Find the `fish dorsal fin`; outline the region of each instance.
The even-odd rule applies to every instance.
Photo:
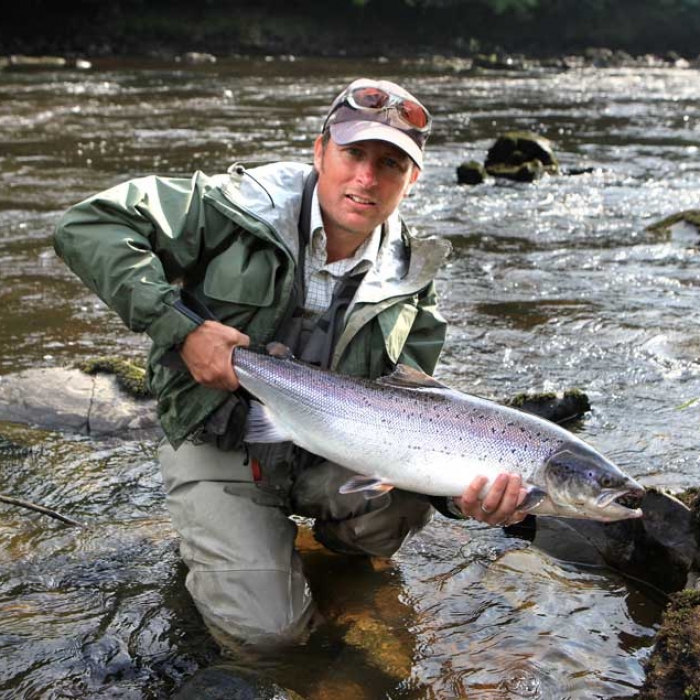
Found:
[[[398,364],[393,372],[389,375],[377,379],[376,381],[384,385],[403,388],[422,389],[428,388],[437,389],[445,389],[449,388],[434,378],[419,370],[404,364]]]
[[[271,356],[280,359],[293,359],[294,356],[290,348],[286,345],[280,342],[275,341],[269,343],[265,346],[266,352]]]

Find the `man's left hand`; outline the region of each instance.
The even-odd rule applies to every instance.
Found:
[[[523,486],[520,474],[502,473],[495,480],[491,487],[482,499],[480,493],[488,481],[486,477],[480,476],[474,479],[461,496],[454,498],[454,502],[464,515],[493,526],[506,526],[515,524],[525,519],[526,513],[517,512],[517,507],[526,499],[527,491]]]

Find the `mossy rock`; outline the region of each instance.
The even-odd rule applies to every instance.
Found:
[[[531,393],[521,393],[505,401],[506,405],[528,412],[557,423],[562,423],[582,417],[587,412],[591,410],[590,401],[586,393],[578,389],[571,389],[560,393],[553,392]]]
[[[92,358],[76,363],[76,367],[87,374],[92,375],[103,373],[114,375],[119,386],[125,393],[132,397],[141,399],[152,398],[152,394],[147,388],[145,368],[141,365],[126,359],[112,356],[102,356],[96,358]]]
[[[545,174],[545,169],[540,161],[536,159],[516,166],[504,165],[501,164],[489,166],[487,172],[494,177],[506,179],[519,182],[531,183],[541,178]]]
[[[669,216],[655,223],[648,226],[646,230],[652,233],[670,235],[674,226],[683,223],[695,228],[700,235],[700,210],[694,209],[690,210],[685,210]]]
[[[507,132],[500,136],[488,151],[485,164],[486,172],[495,177],[501,177],[524,182],[531,182],[546,173],[555,174],[559,172],[559,164],[554,154],[551,142],[547,139],[533,132],[523,131]]]
[[[636,700],[700,700],[700,590],[686,589],[673,595],[663,617],[661,626],[657,635],[654,650],[646,665],[646,680]]]
[[[460,164],[457,168],[457,178],[458,184],[474,185],[484,183],[486,176],[486,172],[484,166],[476,161],[472,160]]]

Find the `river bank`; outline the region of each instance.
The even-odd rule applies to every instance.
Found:
[[[157,2],[135,8],[124,2],[92,7],[92,13],[65,12],[59,3],[27,2],[0,25],[0,55],[63,55],[69,57],[136,57],[169,58],[194,52],[223,57],[250,55],[368,58],[427,58],[437,55],[489,63],[558,62],[570,54],[597,65],[674,63],[680,59],[696,63],[700,55],[695,36],[700,30],[699,13],[651,10],[654,3],[625,10],[624,3],[603,12],[561,8],[495,11],[484,4],[434,6],[430,3],[379,2],[338,2],[330,15],[324,7],[303,0],[290,6],[267,0],[255,3],[216,4],[193,9],[170,4],[165,9]]]

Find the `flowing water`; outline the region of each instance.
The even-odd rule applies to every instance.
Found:
[[[651,233],[645,227],[664,216],[700,205],[700,72],[673,68],[545,70],[478,73],[429,61],[225,60],[201,68],[175,63],[98,62],[90,71],[1,72],[0,82],[0,372],[73,363],[78,358],[115,353],[137,359],[146,351],[144,338],[124,331],[116,317],[78,282],[52,252],[51,230],[60,212],[83,197],[136,175],[224,171],[233,161],[308,160],[327,104],[346,82],[362,74],[403,81],[431,107],[436,119],[425,170],[402,211],[421,235],[446,236],[455,249],[438,282],[450,331],[437,376],[462,390],[500,399],[527,390],[582,388],[594,407],[574,429],[642,482],[679,489],[698,484],[697,426],[700,407],[700,346],[696,235]],[[388,564],[349,561],[304,544],[311,583],[330,622],[281,662],[280,680],[309,699],[584,700],[634,697],[660,616],[660,602],[614,572],[557,560],[499,531],[437,518]],[[218,660],[218,650],[185,592],[174,534],[164,508],[153,441],[101,440],[4,424],[0,428],[0,492],[53,507],[89,524],[84,531],[0,504],[0,696],[4,698],[166,698],[198,669]],[[533,130],[551,139],[564,170],[586,168],[585,174],[548,177],[532,185],[491,181],[473,188],[456,185],[456,166],[467,159],[481,160],[497,135],[512,128]]]

